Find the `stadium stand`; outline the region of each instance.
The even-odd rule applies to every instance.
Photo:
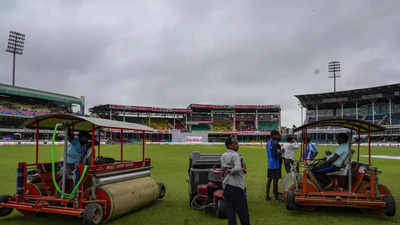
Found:
[[[155,128],[153,129],[164,130],[168,130],[169,128],[169,127],[168,123],[166,119],[155,118],[151,118],[150,121],[150,127]]]
[[[33,89],[3,84],[0,83],[0,141],[4,137],[10,140],[10,137],[21,138],[32,137],[31,131],[22,129],[19,129],[21,124],[28,118],[51,113],[73,113],[73,106],[78,106],[80,111],[84,110],[84,103],[82,99],[66,95]]]
[[[259,121],[258,124],[258,129],[262,131],[270,131],[275,130],[279,128],[279,122],[277,121]]]
[[[233,127],[232,121],[226,120],[220,120],[218,121],[214,121],[212,124],[212,130],[215,131],[232,131]]]
[[[255,123],[254,121],[237,121],[236,124],[236,130],[239,131],[254,131],[256,130]]]
[[[376,137],[386,141],[400,140],[400,84],[389,85],[343,91],[323,93],[295,95],[300,100],[302,107],[306,108],[306,117],[304,122],[308,123],[321,120],[333,118],[356,119],[364,120],[388,127],[387,131],[376,135]],[[320,142],[334,142],[331,138],[335,136],[328,133],[328,129],[321,131],[316,129],[312,135]],[[331,131],[335,129],[330,129]]]
[[[280,129],[280,105],[214,105],[192,104],[185,108],[164,108],[144,106],[134,106],[106,104],[108,105],[99,105],[89,109],[90,112],[97,115],[101,118],[112,119],[149,125],[157,130],[162,136],[156,137],[157,133],[152,135],[153,140],[171,140],[172,135],[178,136],[178,134],[186,135],[191,132],[195,134],[196,132],[207,133],[208,137],[203,139],[210,141],[220,141],[225,139],[227,135],[234,133],[242,140],[248,141],[253,140],[257,141],[264,140],[271,130],[276,129]],[[261,129],[257,129],[258,121],[266,121],[267,125],[261,124]]]
[[[168,123],[169,129],[182,130],[184,130],[185,129],[184,122],[179,119],[175,119],[175,121],[172,119],[168,119]],[[175,127],[174,125],[175,122]]]
[[[211,114],[209,113],[193,113],[191,119],[193,121],[211,121]]]
[[[211,129],[210,125],[208,124],[198,124],[196,125],[192,125],[192,131],[210,131]]]

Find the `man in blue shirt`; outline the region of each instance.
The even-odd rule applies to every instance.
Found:
[[[67,163],[69,164],[82,163],[87,151],[89,141],[90,137],[89,133],[84,131],[80,131],[79,134],[78,138],[73,138],[73,136],[71,133],[68,138],[71,144],[69,145],[67,153]]]
[[[86,154],[89,147],[89,141],[90,137],[89,133],[84,131],[80,131],[79,134],[78,138],[74,138],[73,134],[71,132],[69,135],[68,140],[70,141],[70,145],[68,146],[67,155],[67,168],[68,174],[71,174],[74,169],[74,165],[77,164],[84,163],[84,159]],[[75,171],[75,177],[74,175],[75,180],[79,179],[79,169],[78,169],[76,170]]]
[[[303,158],[306,162],[306,163],[310,165],[314,159],[318,154],[318,151],[314,143],[312,142],[310,137],[306,137],[306,141],[307,145],[303,153]]]
[[[270,200],[270,189],[272,181],[273,181],[273,192],[275,200],[279,200],[278,189],[278,181],[281,177],[281,147],[279,143],[281,136],[279,132],[275,130],[271,132],[271,137],[268,141],[267,143],[266,150],[268,166],[267,173],[266,196],[266,200]]]
[[[312,170],[315,176],[321,183],[325,188],[325,189],[330,186],[330,181],[326,174],[326,173],[336,171],[340,169],[342,167],[345,160],[349,153],[348,135],[345,133],[342,133],[338,134],[337,139],[339,145],[332,154],[331,154],[327,157],[326,161],[321,164],[317,166]]]

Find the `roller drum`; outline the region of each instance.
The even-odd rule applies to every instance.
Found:
[[[104,185],[114,183],[120,183],[129,180],[145,177],[150,176],[151,174],[150,170],[146,170],[142,171],[139,171],[132,173],[119,174],[117,175],[105,177],[101,177],[97,179],[97,184],[102,185]]]
[[[150,204],[158,199],[160,195],[161,188],[159,184],[151,177],[145,177],[143,178],[139,178],[118,183],[107,184],[99,187],[100,191],[106,194],[110,204],[108,204],[110,208],[106,220],[112,219],[143,207]]]

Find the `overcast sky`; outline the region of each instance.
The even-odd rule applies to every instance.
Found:
[[[332,60],[342,61],[342,77],[337,82],[337,90],[343,90],[398,83],[400,75],[400,13],[400,1],[378,1],[374,0],[346,1],[241,1],[185,1],[80,1],[76,0],[62,1],[29,1],[1,0],[0,5],[0,48],[0,82],[11,84],[12,56],[5,52],[9,30],[15,30],[26,34],[24,55],[17,56],[16,85],[78,96],[85,96],[89,107],[100,104],[119,104],[164,107],[186,107],[192,103],[217,104],[280,104],[282,108],[282,125],[300,124],[300,112],[297,99],[293,95],[333,91],[333,80],[328,78],[327,63]]]

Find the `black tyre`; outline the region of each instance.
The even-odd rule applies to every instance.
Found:
[[[216,216],[219,218],[226,218],[226,210],[225,203],[223,199],[218,199],[217,202],[216,212]]]
[[[189,196],[189,206],[192,207],[192,201],[194,197],[194,195],[190,193],[189,194],[188,198]]]
[[[384,195],[384,200],[386,204],[385,211],[384,209],[384,214],[387,216],[394,216],[396,212],[396,203],[394,197],[391,195],[386,195],[385,197]]]
[[[3,217],[8,215],[12,212],[13,208],[4,208],[0,207],[0,217]],[[3,203],[9,202],[7,201],[12,198],[10,197],[12,196],[7,195],[0,195],[0,202]]]
[[[165,198],[164,197],[166,193],[166,188],[164,183],[158,182],[158,183],[160,190],[159,199]]]
[[[287,210],[296,210],[297,208],[297,206],[295,200],[295,194],[294,192],[289,190],[287,193],[286,202],[286,206]]]
[[[188,183],[188,194],[189,202],[189,206],[192,207],[192,201],[194,197],[196,194],[194,193],[192,193],[191,183]]]
[[[92,204],[88,204],[83,214],[83,221],[85,225],[100,225],[103,220],[104,213],[101,205],[96,203],[90,203]]]

